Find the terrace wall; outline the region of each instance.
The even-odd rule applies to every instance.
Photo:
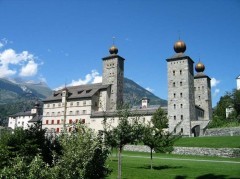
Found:
[[[192,155],[209,156],[228,157],[240,157],[240,148],[210,148],[192,147],[174,147],[173,154],[188,155]],[[126,145],[124,148],[125,151],[129,151],[146,152],[150,152],[150,148],[148,146],[140,145]]]
[[[228,128],[217,128],[207,129],[205,132],[204,136],[240,136],[240,127],[230,127]]]

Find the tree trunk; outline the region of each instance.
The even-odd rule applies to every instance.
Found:
[[[151,154],[150,152],[151,158],[151,171],[152,169],[152,162],[153,164],[152,159],[152,151],[153,149],[151,147],[150,151],[151,149]]]
[[[122,163],[121,159],[123,159],[121,157],[122,149],[120,146],[118,149],[118,179],[121,179],[121,172],[122,174],[121,170],[122,166],[121,168]]]

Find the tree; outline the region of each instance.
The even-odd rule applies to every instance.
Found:
[[[13,160],[17,157],[19,157],[28,165],[31,163],[35,156],[40,155],[43,159],[43,161],[50,165],[52,165],[53,158],[53,154],[56,153],[58,157],[59,156],[61,152],[61,148],[58,142],[58,141],[50,139],[51,138],[46,138],[45,135],[46,130],[45,130],[41,128],[41,124],[36,124],[34,125],[29,127],[29,129],[23,130],[23,128],[16,128],[12,133],[10,132],[5,132],[5,133],[1,135],[0,142],[0,167],[1,169],[5,167],[5,166],[9,166]]]
[[[110,126],[106,127],[104,131],[105,137],[105,141],[108,145],[112,145],[108,142],[114,143],[116,144],[118,151],[118,178],[121,179],[122,174],[121,169],[122,171],[122,152],[123,148],[126,144],[133,143],[141,139],[142,131],[142,127],[139,123],[138,118],[139,116],[135,114],[135,117],[131,112],[128,106],[124,105],[122,108],[117,111],[117,117],[119,121],[118,125],[115,127]]]
[[[234,108],[237,114],[238,119],[240,119],[240,90],[234,90],[233,93],[233,102]],[[239,121],[240,123],[240,120]]]
[[[82,124],[75,125],[74,131],[70,134],[63,134],[60,137],[60,143],[63,149],[62,151],[62,155],[57,161],[52,169],[52,172],[55,173],[55,178],[64,178],[68,179],[75,178],[87,178],[91,179],[100,178],[104,178],[111,172],[106,165],[106,161],[108,156],[109,150],[103,144],[102,138],[102,134],[96,135],[93,131]]]
[[[144,126],[143,135],[142,142],[143,140],[144,145],[146,145],[150,148],[151,168],[152,169],[153,161],[152,163],[153,150],[155,150],[155,152],[169,152],[173,150],[173,142],[179,137],[175,136],[174,136],[170,133],[166,131],[164,131],[168,126],[168,122],[166,114],[160,107],[153,115],[151,121],[151,122]]]

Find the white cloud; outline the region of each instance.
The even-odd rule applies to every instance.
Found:
[[[220,91],[220,89],[215,89],[213,95],[214,96],[216,96]]]
[[[32,76],[37,74],[38,66],[38,65],[40,65],[35,62],[36,58],[35,56],[27,51],[23,51],[20,53],[16,53],[15,50],[11,49],[7,49],[1,52],[0,53],[0,77],[8,77],[17,74],[19,75],[22,76]],[[20,73],[18,74],[18,71],[20,71]]]
[[[92,82],[93,83],[102,83],[102,76],[98,76],[94,77],[94,78]]]
[[[152,89],[148,87],[144,89],[148,90],[150,92],[154,92],[154,89]]]
[[[24,66],[22,67],[19,75],[24,77],[29,76],[33,76],[37,74],[38,68],[38,64],[36,64],[32,59],[31,61],[27,61],[29,62]]]
[[[87,84],[92,83],[100,83],[102,82],[102,78],[96,70],[92,70],[91,73],[87,74],[84,79],[81,79],[81,78],[77,80],[72,80],[72,82],[66,86],[74,86]]]
[[[1,41],[0,43],[0,47],[1,49],[4,45]]]
[[[211,78],[211,87],[216,87],[220,82],[220,81],[214,78]]]

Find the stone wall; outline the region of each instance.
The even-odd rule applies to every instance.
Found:
[[[240,157],[240,148],[209,148],[191,147],[174,147],[174,151],[172,152],[173,154],[188,155],[194,155],[207,156],[211,156],[228,157]],[[146,152],[150,152],[150,148],[148,146],[140,145],[126,145],[124,148],[125,151],[129,151]]]
[[[231,127],[227,128],[217,128],[207,129],[205,132],[204,136],[239,136],[240,134],[240,127]]]
[[[228,157],[240,157],[240,149],[238,148],[209,148],[191,147],[174,147],[174,151],[172,152],[173,154],[188,155],[192,155],[209,156]]]

